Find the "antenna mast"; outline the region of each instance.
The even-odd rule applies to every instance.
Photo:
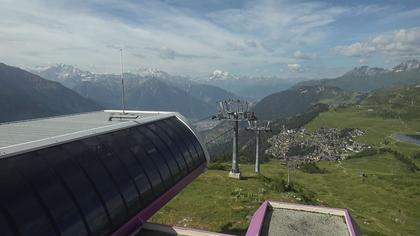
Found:
[[[122,109],[124,115],[125,113],[125,92],[124,79],[123,75],[124,71],[123,62],[123,50],[124,49],[120,48],[120,52],[121,66],[121,78],[122,90],[122,94],[121,98],[122,102]]]

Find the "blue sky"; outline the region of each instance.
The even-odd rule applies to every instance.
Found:
[[[408,58],[420,58],[420,1],[360,0],[325,1],[223,0],[164,0],[160,1],[82,0],[65,1],[59,0],[0,0],[0,61],[8,64],[25,67],[45,66],[57,63],[71,64],[79,68],[104,73],[119,73],[119,48],[124,48],[125,67],[130,71],[148,67],[158,68],[173,74],[203,77],[218,69],[239,75],[260,76],[275,76],[283,78],[320,78],[337,76],[356,66],[365,65],[389,68]]]

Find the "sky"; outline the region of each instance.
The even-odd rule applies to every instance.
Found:
[[[26,68],[64,63],[98,73],[120,73],[120,48],[122,48],[125,71],[131,71],[151,67],[173,74],[195,77],[206,77],[215,70],[227,71],[240,76],[272,76],[282,78],[317,78],[336,77],[356,66],[364,65],[391,68],[402,61],[411,58],[420,59],[420,1],[416,0],[334,0],[315,1],[259,0],[155,0],[151,1],[93,0],[0,0],[0,62]]]

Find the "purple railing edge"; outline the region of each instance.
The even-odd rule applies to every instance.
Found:
[[[269,201],[264,201],[254,214],[252,218],[246,234],[246,236],[259,236],[261,232],[264,221],[265,216],[269,205]],[[339,210],[343,212],[344,212],[344,216],[348,230],[351,236],[360,236],[362,235],[356,223],[353,219],[348,209],[344,208],[333,208],[321,206],[308,205],[304,205],[307,207],[312,208],[319,208]],[[288,203],[288,204],[293,205],[301,205],[299,204],[293,204]]]
[[[356,223],[353,219],[348,209],[344,209],[346,223],[350,234],[353,236],[361,236],[362,234],[360,232]]]
[[[200,233],[203,233],[216,236],[235,236],[230,234],[225,234],[221,233],[208,231],[192,228],[176,226],[172,226],[174,227],[172,228],[185,230],[192,231]]]
[[[259,236],[263,225],[265,216],[269,205],[269,203],[268,201],[264,201],[254,214],[251,220],[250,224],[246,233],[246,236]]]
[[[127,222],[112,234],[112,236],[125,236],[135,232],[155,213],[159,210],[177,194],[187,185],[193,181],[197,177],[202,173],[203,173],[206,168],[206,163],[204,163],[198,167],[185,177],[177,183],[162,195],[155,200],[145,208]]]

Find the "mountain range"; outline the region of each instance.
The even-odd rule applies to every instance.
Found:
[[[1,113],[0,118],[0,122],[4,122],[11,121],[67,114],[99,110],[103,107],[88,99],[81,96],[74,91],[65,87],[59,83],[44,79],[39,76],[26,71],[19,68],[0,63],[0,107]]]
[[[418,115],[418,110],[420,82],[420,63],[416,60],[408,60],[388,70],[387,69],[363,66],[357,67],[341,76],[334,79],[308,81],[297,84],[289,89],[271,94],[260,100],[253,109],[260,120],[272,120],[271,128],[276,131],[280,130],[282,125],[292,128],[300,127],[316,117],[320,112],[324,112],[341,106],[376,105],[377,109],[372,109],[371,114],[386,118],[408,118],[415,119]],[[232,126],[227,123],[221,123],[212,129],[201,133],[206,139],[211,142],[208,147],[212,155],[222,157],[231,151],[231,136],[227,134],[213,142],[213,140]],[[254,136],[246,132],[242,132],[239,146],[241,151],[252,153],[254,149]],[[260,138],[263,151],[265,142],[272,134],[263,132]]]
[[[312,106],[318,103],[322,103],[331,105],[335,105],[357,101],[363,96],[358,93],[345,91],[337,87],[318,85],[313,86],[304,86],[294,89],[290,89],[269,95],[257,103],[253,109],[259,119],[268,120],[272,120],[286,118],[304,112]]]
[[[217,112],[216,102],[227,98],[244,98],[217,86],[222,84],[224,88],[231,86],[232,90],[239,90],[249,98],[263,88],[267,88],[265,93],[275,91],[257,103],[254,110],[261,119],[280,119],[298,114],[314,104],[321,103],[332,105],[357,102],[367,92],[381,88],[398,85],[420,84],[420,63],[413,59],[404,62],[389,70],[381,68],[364,66],[356,68],[334,79],[326,79],[301,82],[286,90],[289,82],[283,83],[276,78],[264,78],[238,77],[222,71],[218,71],[205,80],[194,80],[187,77],[174,76],[160,70],[148,68],[129,73],[124,73],[125,83],[125,101],[127,109],[178,111],[192,120],[208,117]],[[105,108],[110,109],[121,109],[121,82],[120,75],[110,74],[98,74],[78,69],[72,66],[60,64],[36,71],[36,75],[18,68],[1,64],[1,108],[7,112],[1,117],[1,121],[32,118],[50,115],[73,113]],[[237,84],[243,85],[240,89]]]
[[[316,103],[322,103],[335,106],[352,103],[357,103],[365,97],[370,91],[394,86],[411,85],[415,85],[420,84],[420,62],[414,59],[405,61],[389,70],[383,68],[363,66],[354,68],[342,76],[332,79],[314,80],[301,82],[296,84],[292,88],[272,94],[264,98],[255,105],[254,110],[259,118],[264,119],[280,119],[295,115],[303,112]]]
[[[296,83],[296,79],[284,79],[276,77],[260,77],[240,76],[234,75],[228,72],[220,70],[216,70],[208,76],[208,78],[199,80],[200,84],[201,83],[207,84],[219,87],[238,95],[249,100],[259,100],[272,93],[288,89]]]
[[[126,109],[147,110],[178,111],[185,116],[191,119],[199,119],[210,116],[216,112],[216,102],[224,99],[233,98],[239,98],[235,94],[214,86],[195,82],[186,77],[172,76],[165,72],[155,69],[148,68],[138,70],[132,73],[124,73],[125,93]],[[121,109],[121,79],[120,75],[108,74],[97,74],[81,70],[68,65],[59,64],[36,72],[41,76],[50,80],[59,82],[83,96],[90,99],[103,106],[110,109]]]
[[[293,88],[298,88],[302,86],[312,86],[316,85],[329,86],[334,86],[347,91],[358,91],[365,92],[396,85],[411,85],[420,83],[420,61],[413,59],[402,62],[402,63],[389,70],[375,67],[371,68],[366,66],[357,67],[341,76],[333,79],[311,80],[298,83],[293,86]]]

